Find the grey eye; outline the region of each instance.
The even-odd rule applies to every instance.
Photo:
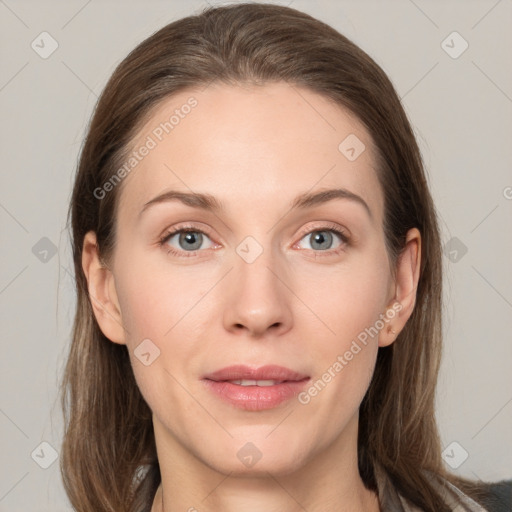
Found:
[[[169,236],[166,243],[178,250],[189,252],[201,249],[207,248],[209,247],[202,247],[204,242],[209,239],[207,235],[197,230],[179,230]]]
[[[302,238],[300,243],[303,243],[304,240],[308,241],[310,247],[302,247],[300,248],[311,249],[317,251],[324,251],[337,248],[333,247],[333,243],[337,237],[338,241],[338,247],[343,244],[345,240],[342,235],[333,229],[318,229],[308,233]]]
[[[196,250],[200,248],[202,244],[203,238],[203,234],[196,232],[184,232],[179,234],[179,242],[180,248],[183,248],[185,250]]]
[[[333,241],[333,236],[331,232],[327,231],[316,231],[309,234],[311,242],[311,246],[313,249],[324,250],[330,249]]]

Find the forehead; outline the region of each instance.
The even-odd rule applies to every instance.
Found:
[[[370,136],[360,121],[349,110],[310,90],[280,82],[271,84],[237,86],[213,83],[204,89],[183,90],[164,100],[154,108],[133,141],[131,149],[133,167],[123,180],[120,207],[125,213],[134,215],[149,199],[167,189],[207,192],[219,197],[226,204],[243,203],[249,206],[270,206],[277,196],[284,201],[306,191],[341,186],[361,195],[379,211],[383,203],[374,165],[374,147]]]

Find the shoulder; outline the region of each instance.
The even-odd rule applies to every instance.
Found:
[[[483,500],[483,505],[488,512],[512,512],[512,479],[508,480],[504,480],[497,482],[487,483],[488,496]]]
[[[512,512],[512,480],[504,480],[497,482],[481,482],[485,494],[479,498],[479,504],[459,488],[444,478],[427,471],[426,475],[429,480],[447,506],[454,512]],[[419,508],[407,502],[394,486],[386,471],[376,463],[375,474],[379,498],[383,512],[422,512]]]
[[[137,512],[151,512],[156,495],[161,482],[161,477],[158,462],[144,465],[137,467],[136,476],[133,483],[135,486],[135,498],[130,510],[133,510]]]
[[[457,497],[459,501],[463,504],[463,510],[479,512],[512,512],[512,480],[504,480],[499,482],[488,482],[482,483],[485,495],[479,498],[479,503],[476,502],[458,488],[448,482],[446,484]]]

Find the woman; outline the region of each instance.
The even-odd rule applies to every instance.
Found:
[[[443,464],[434,411],[435,388],[441,354],[441,250],[436,216],[413,132],[389,79],[370,57],[334,29],[294,9],[267,4],[243,4],[210,9],[166,26],[138,46],[117,68],[100,98],[82,150],[70,208],[78,299],[73,338],[62,389],[66,426],[60,467],[71,504],[79,511],[225,511],[234,510],[411,511],[486,510],[479,505],[489,503],[489,487],[449,474]]]

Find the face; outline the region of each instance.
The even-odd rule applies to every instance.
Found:
[[[395,291],[383,234],[383,196],[374,167],[375,155],[369,133],[352,114],[312,91],[279,83],[257,87],[212,84],[204,90],[185,90],[160,104],[132,144],[140,159],[123,180],[117,216],[117,243],[111,264],[111,297],[118,306],[123,333],[109,338],[128,347],[137,383],[152,412],[159,451],[178,454],[225,473],[269,472],[286,474],[316,460],[329,449],[352,443],[357,432],[358,408],[369,385],[385,325],[392,320]]]

